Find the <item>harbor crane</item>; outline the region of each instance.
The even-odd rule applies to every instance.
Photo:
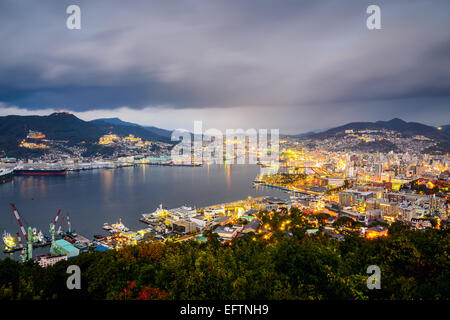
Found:
[[[32,229],[30,226],[28,229],[28,237],[23,225],[18,211],[14,204],[15,203],[10,203],[11,206],[13,210],[15,216],[19,224],[21,232],[25,239],[28,247],[26,251],[27,251],[26,260],[32,259],[33,245],[33,234]]]
[[[61,209],[59,209],[53,223],[53,227],[56,228],[56,226],[59,216],[61,212]]]
[[[68,232],[70,236],[72,234],[71,225],[69,214],[69,212],[67,212],[66,218],[68,226]]]
[[[63,215],[59,224],[58,231],[57,229],[57,234],[63,233],[62,232],[62,227],[65,217],[64,215]]]
[[[22,262],[25,262],[26,260],[26,254],[25,249],[23,245],[22,240],[20,236],[20,233],[18,232],[16,232],[19,243],[19,246],[21,250],[21,256]]]
[[[61,210],[62,209],[59,209],[57,214],[53,223],[50,223],[50,227],[49,230],[51,238],[51,245],[50,252],[52,255],[56,255],[57,254],[56,247],[56,224],[58,220]]]
[[[71,225],[70,221],[69,214],[67,211],[65,216],[64,214],[63,217],[61,219],[57,233],[58,234],[60,234],[62,232],[62,228],[64,221],[65,220],[66,220],[68,228],[69,229],[65,232],[70,235],[71,235],[72,231],[71,230]]]

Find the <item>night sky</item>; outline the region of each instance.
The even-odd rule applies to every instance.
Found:
[[[298,133],[331,127],[353,121],[388,120],[395,117],[433,125],[450,124],[450,1],[378,0],[317,0],[148,0],[142,1],[88,0],[32,1],[0,0],[0,115],[17,114],[47,114],[57,109],[69,110],[86,120],[104,117],[119,117],[123,120],[170,129],[181,128],[192,129],[194,120],[204,120],[203,128],[279,128],[282,133]],[[366,26],[366,9],[371,3],[381,7],[382,30],[368,30]],[[67,30],[66,25],[66,8],[73,3],[81,7],[81,30]]]

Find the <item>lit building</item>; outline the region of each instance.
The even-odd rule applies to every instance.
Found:
[[[366,238],[371,239],[377,238],[378,237],[387,236],[388,234],[388,229],[380,226],[375,226],[377,227],[368,228],[365,232],[365,234]]]
[[[47,255],[37,256],[37,261],[40,266],[44,268],[50,266],[51,266],[60,261],[64,260],[68,260],[68,256],[66,255],[59,255],[55,256]]]
[[[172,227],[173,231],[180,233],[189,233],[197,230],[197,225],[193,222],[185,220],[180,220],[172,223]]]
[[[238,232],[238,228],[234,227],[225,227],[221,226],[214,230],[214,233],[218,234],[219,237],[225,240],[230,240],[236,236]]]
[[[102,136],[99,140],[99,144],[104,145],[106,145],[114,143],[120,141],[120,137],[114,134],[109,134]]]
[[[27,136],[28,139],[43,139],[47,136],[41,132],[37,131],[34,131],[30,130]]]

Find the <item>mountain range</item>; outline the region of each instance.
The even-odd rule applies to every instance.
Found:
[[[58,112],[45,116],[21,116],[13,115],[0,117],[0,151],[7,155],[15,156],[20,150],[23,154],[23,148],[18,148],[19,141],[25,138],[30,130],[43,132],[48,140],[67,141],[67,145],[74,145],[83,141],[88,145],[94,145],[102,135],[112,133],[122,136],[133,135],[149,141],[156,141],[169,142],[172,131],[150,126],[143,126],[116,118],[105,118],[88,121],[84,121],[69,113]],[[414,122],[407,122],[396,118],[389,121],[365,122],[354,122],[319,132],[312,132],[289,136],[303,139],[318,140],[334,137],[338,138],[345,135],[345,130],[379,130],[383,129],[395,131],[401,133],[403,137],[409,137],[421,135],[431,139],[438,143],[440,150],[450,150],[450,125],[444,125],[438,128]]]
[[[18,154],[24,154],[18,145],[21,140],[27,137],[29,130],[43,132],[48,140],[67,141],[67,145],[74,145],[83,141],[88,145],[97,142],[101,136],[109,133],[113,133],[123,137],[131,134],[149,141],[155,141],[170,142],[170,131],[153,127],[145,127],[130,123],[123,122],[119,119],[115,118],[111,119],[101,119],[90,121],[85,121],[78,118],[73,114],[57,112],[46,116],[21,116],[13,115],[0,117],[0,151],[4,151],[5,154],[14,156]]]
[[[142,128],[157,135],[163,137],[168,138],[170,139],[172,132],[171,130],[162,129],[157,127],[151,126],[143,126],[133,123],[120,120],[122,119],[116,118],[102,118],[100,119],[93,120],[90,122],[97,123],[104,122],[117,126],[121,126],[138,128]]]
[[[432,140],[436,143],[422,148],[422,152],[433,154],[443,154],[450,153],[450,125],[438,127],[430,126],[415,122],[407,122],[397,118],[387,121],[365,122],[354,122],[333,128],[320,132],[311,132],[294,136],[294,137],[307,140],[313,142],[312,147],[317,142],[332,138],[338,141],[345,141],[342,138],[346,137],[348,131],[352,130],[353,132],[368,130],[374,130],[378,131],[382,130],[393,131],[400,133],[402,138],[409,138],[419,136],[423,136]],[[388,150],[392,150],[401,153],[403,148],[399,148],[396,144],[383,139],[381,141],[363,142],[356,144],[340,144],[339,148],[344,149],[349,148],[350,150],[367,152],[372,151],[384,152]]]
[[[344,135],[346,130],[381,130],[383,129],[395,131],[401,133],[405,137],[409,137],[421,135],[439,142],[450,142],[450,125],[442,126],[440,131],[437,127],[430,126],[415,122],[407,122],[397,118],[395,118],[389,121],[363,122],[353,122],[340,126],[332,128],[322,132],[309,132],[304,134],[296,135],[296,137],[306,137],[309,139],[324,139],[341,135]]]

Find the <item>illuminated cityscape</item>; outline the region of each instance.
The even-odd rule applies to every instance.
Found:
[[[17,308],[23,318],[28,310],[37,315],[36,305],[44,307],[42,314],[69,315],[79,310],[92,317],[91,310],[80,307],[91,301],[116,300],[133,316],[141,306],[145,315],[170,319],[235,318],[281,319],[308,314],[321,317],[385,315],[388,300],[398,301],[403,314],[446,307],[450,298],[450,1],[331,1],[215,0],[3,1],[0,5],[0,195],[0,301],[34,301],[32,308]],[[103,314],[116,309],[110,304],[95,309]],[[122,303],[131,300],[153,300],[151,304]]]

